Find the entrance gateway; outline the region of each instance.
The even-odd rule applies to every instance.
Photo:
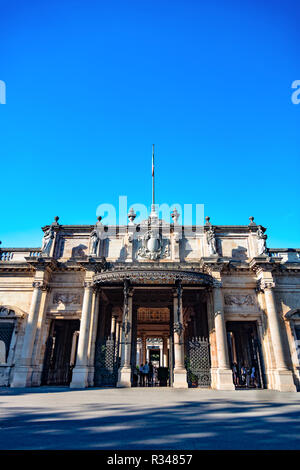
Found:
[[[154,367],[154,378],[150,385],[159,386],[201,387],[210,385],[209,330],[207,316],[207,297],[211,280],[206,274],[174,269],[166,266],[163,270],[158,266],[140,264],[138,270],[124,267],[123,270],[115,271],[113,277],[111,272],[104,271],[95,275],[94,280],[99,304],[97,328],[95,334],[94,371],[94,386],[113,386],[122,387],[139,386],[141,382],[139,372],[141,365],[151,362]]]

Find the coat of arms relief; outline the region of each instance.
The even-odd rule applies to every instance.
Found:
[[[140,244],[137,253],[138,258],[145,259],[156,260],[169,257],[170,255],[170,244],[168,239],[163,239],[161,233],[157,230],[149,229],[151,230],[146,231],[143,235],[138,238]]]

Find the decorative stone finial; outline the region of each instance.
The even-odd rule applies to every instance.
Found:
[[[208,216],[205,217],[206,223],[206,225],[211,225],[210,221],[210,217]]]
[[[56,223],[58,223],[59,217],[57,216],[55,216],[54,219]]]
[[[98,222],[101,222],[102,218],[102,216],[98,216],[97,218]]]
[[[176,208],[174,208],[173,212],[171,214],[172,220],[173,218],[174,223],[177,223],[180,216],[180,215]]]
[[[133,223],[135,218],[136,218],[136,214],[133,208],[132,207],[129,211],[128,216],[128,220],[129,218],[130,223]]]
[[[249,216],[250,224],[248,225],[256,225],[255,221],[254,223],[254,218],[252,215],[250,218]]]

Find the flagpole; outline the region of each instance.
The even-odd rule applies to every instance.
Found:
[[[154,184],[154,145],[153,143],[152,150],[152,211],[155,212],[155,201]]]

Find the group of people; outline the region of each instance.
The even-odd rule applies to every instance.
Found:
[[[156,376],[155,372],[156,372],[154,367],[152,363],[146,361],[146,363],[139,366],[136,366],[136,385],[138,385],[142,387],[149,386],[153,386],[156,382],[155,378]]]
[[[240,367],[240,369],[237,363],[233,363],[232,369],[233,373],[233,381],[235,386],[238,387],[254,388],[258,387],[258,381],[256,368],[254,365],[250,366],[244,364]]]

